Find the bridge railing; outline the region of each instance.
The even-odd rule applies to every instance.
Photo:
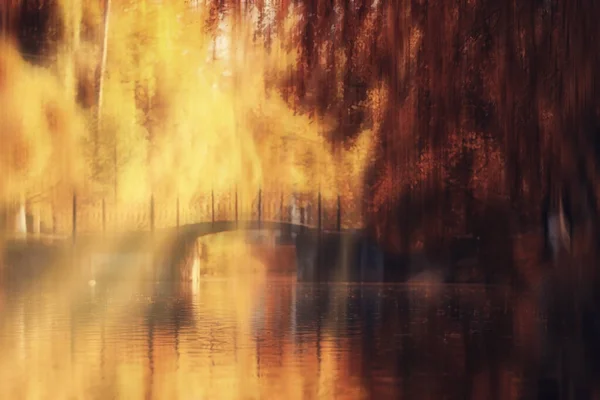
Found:
[[[152,231],[157,229],[170,228],[197,223],[216,221],[278,221],[305,225],[324,230],[338,230],[356,227],[360,221],[360,211],[344,202],[340,196],[327,198],[319,193],[304,193],[300,195],[280,192],[259,190],[255,195],[248,198],[239,197],[236,192],[226,193],[211,192],[194,198],[187,204],[183,204],[177,199],[165,200],[152,196],[146,201],[141,201],[135,204],[129,203],[125,206],[109,200],[73,195],[70,207],[55,208],[52,224],[54,233],[73,234],[110,233],[132,231]]]

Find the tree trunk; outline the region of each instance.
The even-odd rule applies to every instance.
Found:
[[[8,227],[9,232],[15,233],[21,235],[26,235],[27,231],[26,216],[26,206],[22,198],[16,205],[12,213],[12,225]]]
[[[104,26],[102,50],[99,75],[98,99],[97,102],[97,124],[94,139],[94,161],[97,161],[99,149],[99,135],[100,133],[102,105],[103,99],[103,88],[107,57],[108,34],[109,30],[109,20],[111,0],[105,0],[104,16],[104,20],[103,22]]]

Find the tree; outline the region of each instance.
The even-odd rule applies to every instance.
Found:
[[[78,185],[82,170],[82,161],[79,156],[79,141],[84,131],[84,122],[71,99],[62,95],[60,82],[45,69],[29,65],[20,57],[16,49],[7,43],[2,43],[0,63],[0,104],[2,108],[0,123],[2,134],[2,147],[1,168],[5,173],[0,181],[0,197],[11,203],[21,205],[20,209],[24,212],[23,205],[42,201],[61,201],[55,195],[59,192],[72,192],[68,189]]]

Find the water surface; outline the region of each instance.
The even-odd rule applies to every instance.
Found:
[[[76,273],[44,274],[22,283],[4,281],[0,321],[0,348],[3,354],[0,364],[0,398],[29,399],[371,399],[535,398],[539,389],[541,363],[552,364],[553,356],[539,296],[533,294],[517,295],[508,288],[470,285],[404,285],[400,284],[298,283],[293,274],[278,274],[253,267],[223,274],[182,281],[164,279],[130,260],[124,265],[103,267],[114,270],[91,286],[86,268]],[[545,372],[549,385],[555,384],[553,371]],[[240,265],[255,262],[245,256],[237,261]]]

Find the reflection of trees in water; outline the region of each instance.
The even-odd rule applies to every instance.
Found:
[[[599,324],[600,316],[598,305],[600,299],[596,291],[574,280],[564,279],[564,275],[559,272],[551,277],[548,283],[548,292],[544,306],[547,307],[548,329],[547,341],[548,345],[546,356],[547,363],[543,372],[547,372],[550,366],[554,366],[554,370],[550,370],[548,380],[554,382],[562,399],[569,395],[575,398],[591,398],[593,391],[597,393],[600,388],[597,384],[600,370],[598,361],[600,354],[597,339],[600,334],[600,328]],[[572,267],[575,263],[570,263],[562,268]]]
[[[426,298],[425,288],[349,287],[346,307],[341,312],[329,301],[338,289],[316,289],[308,287],[297,289],[296,331],[300,334],[296,341],[302,346],[304,337],[317,342],[315,351],[324,346],[318,344],[319,338],[336,331],[335,336],[348,338],[352,359],[347,361],[350,375],[361,376],[362,386],[372,398],[406,397],[411,398],[498,398],[542,398],[540,393],[548,393],[553,387],[564,391],[571,384],[577,398],[587,398],[598,374],[598,347],[595,338],[599,332],[596,312],[589,301],[585,304],[579,303],[579,316],[561,293],[553,291],[544,295],[535,292],[519,293],[502,289],[494,290],[481,287],[443,288],[439,296]]]
[[[510,369],[510,347],[512,340],[510,310],[504,308],[504,293],[487,293],[482,289],[443,289],[440,295],[429,300],[424,294],[425,287],[398,291],[395,311],[389,302],[383,303],[388,321],[378,333],[383,338],[384,346],[395,346],[394,357],[387,357],[391,368],[396,368],[400,380],[398,390],[411,399],[425,395],[433,398],[492,398],[507,389],[502,381],[502,371]],[[398,331],[390,331],[391,326],[398,327]]]
[[[540,390],[566,390],[569,384],[578,391],[573,398],[585,398],[597,379],[599,354],[597,311],[598,295],[590,291],[589,297],[575,297],[573,287],[549,278],[545,291],[515,291],[478,286],[442,286],[435,291],[425,286],[296,284],[288,281],[273,281],[253,293],[254,303],[250,307],[247,299],[237,304],[227,302],[237,296],[226,281],[204,282],[200,292],[192,293],[189,282],[161,281],[143,294],[152,293],[152,301],[137,303],[135,313],[128,309],[127,319],[141,321],[128,326],[119,344],[110,344],[121,325],[94,326],[91,332],[102,340],[102,355],[108,383],[121,372],[108,372],[118,364],[120,353],[135,346],[142,355],[146,393],[157,395],[170,381],[167,375],[173,373],[173,364],[180,362],[187,374],[196,373],[206,381],[234,373],[218,364],[238,360],[236,351],[249,355],[251,369],[259,374],[258,385],[265,388],[281,387],[285,381],[293,391],[306,390],[306,398],[312,398],[318,389],[336,384],[333,390],[357,392],[361,386],[366,398],[539,398]],[[191,351],[201,351],[207,366],[185,365]],[[231,321],[239,311],[247,326]],[[89,344],[80,338],[75,345],[78,350]],[[108,294],[99,294],[96,301],[105,304]],[[255,301],[259,293],[264,301]],[[261,313],[250,312],[258,307]]]
[[[540,280],[546,288],[519,292],[473,286],[442,286],[436,291],[413,287],[366,285],[271,284],[263,292],[262,313],[243,317],[258,320],[251,338],[254,346],[256,368],[266,386],[283,378],[271,372],[277,366],[289,367],[291,359],[303,357],[303,369],[297,374],[306,379],[307,394],[328,379],[349,380],[359,376],[367,398],[424,398],[440,398],[539,398],[539,391],[559,391],[564,399],[571,385],[575,398],[587,398],[599,375],[600,346],[596,342],[600,333],[597,305],[600,300],[594,290],[583,290],[576,280],[565,280],[559,268],[570,268],[571,264],[564,262],[552,275],[550,265],[537,265],[538,270],[548,269]],[[194,297],[189,282],[165,278],[153,290],[153,300],[141,312],[145,331],[148,365],[158,379],[161,369],[160,353],[166,345],[159,342],[167,340],[174,357],[179,357],[179,341],[183,331],[189,330],[198,324],[198,316],[203,310],[194,309]],[[234,324],[222,329],[219,319],[226,321],[227,315],[214,313],[201,329],[215,356],[239,345],[233,341],[221,345],[225,334],[237,339],[241,331]],[[214,297],[207,297],[203,307],[221,307],[220,302],[228,301],[224,290]],[[337,351],[344,354],[334,361],[337,377],[330,377],[326,362]],[[97,301],[102,303],[107,300],[99,295]]]

